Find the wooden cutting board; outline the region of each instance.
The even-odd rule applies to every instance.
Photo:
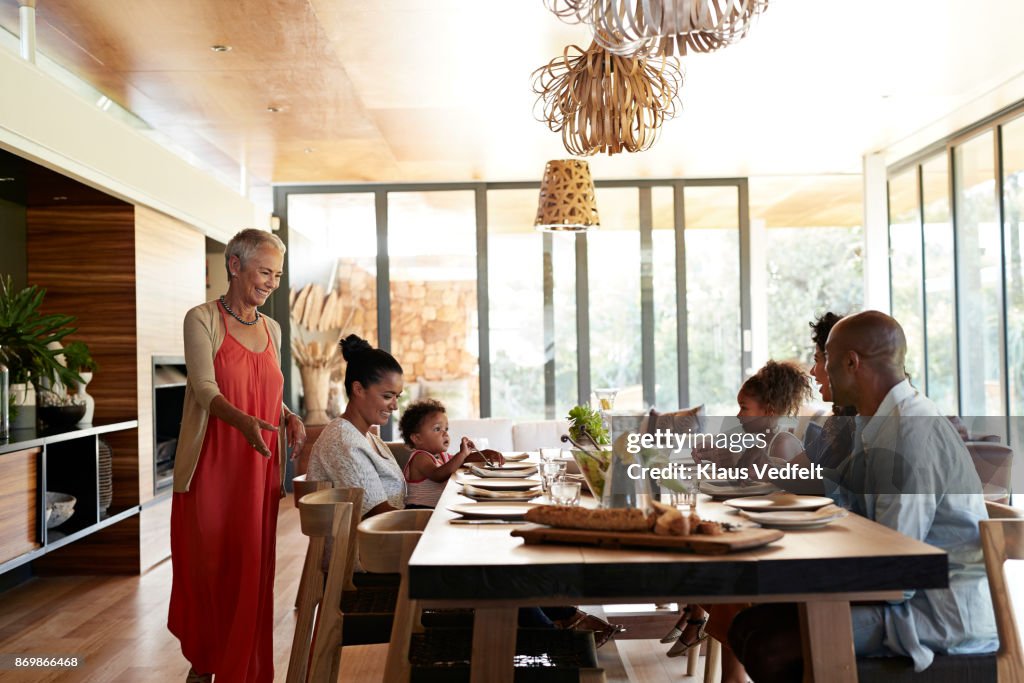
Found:
[[[626,532],[556,528],[539,525],[531,525],[513,530],[510,535],[523,538],[527,544],[550,543],[592,545],[608,548],[637,547],[693,552],[703,554],[724,554],[763,546],[782,538],[783,532],[776,529],[743,529],[735,531],[728,531],[716,536],[704,535],[672,536],[660,535],[649,532]]]

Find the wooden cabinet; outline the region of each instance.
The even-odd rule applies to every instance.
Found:
[[[137,420],[103,424],[52,434],[42,434],[32,429],[14,430],[10,441],[0,445],[0,574],[30,562],[38,573],[59,573],[85,571],[83,565],[72,557],[89,546],[88,537],[139,514],[139,506],[135,476],[119,477],[116,472],[138,456],[135,448],[119,451],[118,446],[112,446],[111,478],[112,494],[109,507],[100,508],[99,438],[103,437],[116,444],[132,443],[137,437]],[[67,520],[51,529],[46,526],[46,491],[70,494],[76,498],[73,514]],[[93,567],[90,571],[119,573],[137,571],[137,550],[134,558],[97,557],[99,570]],[[59,552],[77,541],[83,541],[73,552]]]

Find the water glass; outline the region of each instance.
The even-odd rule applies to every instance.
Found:
[[[564,461],[552,460],[542,461],[540,467],[540,471],[542,479],[542,489],[545,494],[551,495],[552,484],[557,478],[565,473],[567,465]]]
[[[557,505],[564,505],[573,506],[578,505],[580,500],[581,486],[579,482],[567,480],[563,477],[559,477],[552,482],[550,496],[553,503]]]
[[[687,486],[681,491],[673,492],[673,504],[684,514],[688,514],[697,511],[698,491],[696,486]]]
[[[558,458],[561,453],[561,448],[540,448],[539,451],[540,458],[542,463],[550,462]]]

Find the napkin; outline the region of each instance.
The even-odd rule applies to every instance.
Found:
[[[824,520],[844,517],[848,514],[846,509],[833,505],[828,505],[813,511],[775,511],[759,512],[743,511],[742,515],[756,522],[761,517],[766,519],[777,518],[784,515],[787,519],[806,519],[807,521]]]
[[[463,490],[465,494],[480,498],[505,499],[522,499],[532,495],[533,496],[540,495],[539,491],[535,489],[528,491],[496,491],[480,488],[467,484],[463,484]]]
[[[526,468],[506,469],[499,468],[495,469],[483,468],[471,464],[469,470],[480,477],[518,478],[525,478],[537,472],[537,467]]]

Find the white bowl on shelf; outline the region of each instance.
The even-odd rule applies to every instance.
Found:
[[[45,495],[46,503],[45,513],[46,527],[49,529],[56,527],[65,522],[73,515],[76,499],[74,496],[64,493],[47,491]]]

